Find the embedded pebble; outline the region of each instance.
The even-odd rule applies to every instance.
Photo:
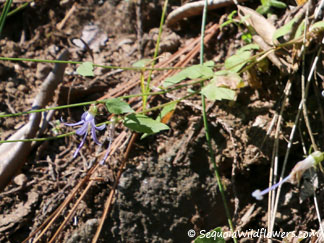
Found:
[[[13,180],[16,185],[20,186],[24,185],[27,181],[28,180],[25,174],[20,174],[16,176]]]
[[[21,83],[18,87],[18,90],[24,92],[28,91],[28,89],[26,85],[22,84]]]
[[[5,90],[6,90],[6,92],[10,93],[14,93],[16,90],[14,83],[15,82],[10,81],[8,82],[7,82]]]

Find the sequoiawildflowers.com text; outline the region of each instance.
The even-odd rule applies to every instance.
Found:
[[[257,230],[239,231],[232,232],[228,231],[229,232],[224,232],[214,231],[206,232],[206,230],[201,230],[199,233],[199,238],[211,238],[215,240],[220,237],[223,237],[224,239],[229,238],[279,238],[284,239],[282,238],[290,237],[303,238],[303,239],[315,236],[319,237],[320,233],[321,232],[314,231],[310,232],[304,231],[297,232],[293,231],[289,232],[277,231],[268,232],[266,228],[262,228]]]

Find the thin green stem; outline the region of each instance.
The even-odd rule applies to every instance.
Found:
[[[19,140],[0,140],[0,144],[5,143],[21,142],[44,141],[58,139],[75,134],[75,131],[74,131],[72,132],[71,132],[59,135],[54,137],[42,138],[21,139]],[[199,93],[200,92],[199,90],[197,91],[192,93],[179,99],[168,102],[162,104],[151,108],[144,111],[137,112],[137,114],[144,114],[157,110],[162,109],[162,108],[171,104],[181,102],[181,101]],[[127,115],[126,113],[126,115],[117,117],[115,117],[115,119],[113,122],[118,122],[124,119]],[[113,121],[108,121],[100,123],[96,124],[99,126],[100,126],[104,124],[111,124],[112,122]]]
[[[52,63],[56,63],[75,64],[82,64],[83,62],[78,61],[74,61],[54,60],[38,59],[22,58],[4,57],[0,57],[0,60],[5,61],[18,61],[33,62]],[[97,67],[109,69],[117,69],[128,70],[141,71],[144,69],[141,67],[127,67],[111,66],[95,64],[92,65],[95,67]],[[168,68],[157,68],[151,67],[153,68],[146,68],[146,70],[152,70],[161,71],[168,70],[181,69],[179,68],[172,68],[174,67]]]
[[[208,125],[206,109],[206,101],[204,95],[201,95],[202,106],[202,110],[203,122],[205,130],[205,135],[208,147],[210,160],[212,162],[218,186],[224,206],[226,215],[227,217],[229,226],[232,232],[233,234],[234,232],[234,228],[232,223],[231,216],[227,203],[223,187],[216,163],[214,151],[212,147],[212,145]],[[201,37],[200,58],[200,64],[202,65],[204,61],[203,55],[204,53],[204,43],[205,27],[206,23],[207,11],[208,2],[209,1],[205,0],[205,5],[204,5],[202,22],[201,31]],[[234,238],[233,239],[235,243],[236,243],[238,239]]]
[[[57,139],[69,136],[75,134],[75,131],[74,131],[72,132],[71,132],[59,135],[54,137],[40,138],[23,139],[17,140],[0,140],[0,144],[5,143],[23,142],[30,142],[35,141],[37,142],[44,141]]]
[[[57,110],[76,107],[83,106],[85,106],[95,104],[104,104],[108,99],[104,99],[102,100],[90,101],[86,102],[78,103],[47,108],[31,110],[27,111],[10,114],[0,114],[0,118],[3,118],[12,117],[31,114],[33,113],[44,112],[52,110]],[[141,93],[142,94],[137,94],[122,96],[118,97],[121,99],[127,99],[137,97],[153,95],[159,95],[163,94],[186,87],[200,83],[206,80],[205,77],[204,79],[200,79],[195,81],[189,82],[185,84],[174,86],[176,87],[169,88],[165,90],[158,91],[145,94]]]
[[[22,5],[11,11],[7,14],[7,17],[9,17],[13,15],[19,11],[27,7],[30,3],[34,2],[34,0],[30,0],[30,1],[23,3]]]
[[[199,93],[201,91],[199,90],[197,91],[196,91],[185,96],[176,100],[175,100],[161,104],[162,105],[158,105],[149,109],[147,109],[144,111],[139,111],[138,114],[143,114],[160,109],[171,104],[181,102],[183,100],[193,96]]]
[[[2,32],[5,22],[6,19],[10,8],[13,0],[7,0],[5,3],[3,10],[0,17],[0,34],[1,36]]]
[[[146,88],[146,93],[150,92],[150,83],[152,78],[152,74],[153,70],[157,70],[153,67],[155,66],[156,59],[158,55],[160,42],[161,37],[163,28],[163,26],[165,18],[166,10],[167,10],[168,0],[165,0],[162,12],[162,15],[160,21],[159,32],[157,40],[153,57],[153,60],[151,66],[150,72],[148,76]]]
[[[146,109],[147,99],[148,95],[147,97],[147,91],[145,85],[145,83],[144,70],[141,73],[140,80],[142,95],[143,93],[142,100],[142,109],[144,110]]]

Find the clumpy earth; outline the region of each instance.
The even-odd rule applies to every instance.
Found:
[[[126,165],[117,185],[112,207],[104,223],[98,242],[191,242],[194,238],[188,236],[188,231],[192,229],[197,235],[202,229],[207,231],[219,227],[228,232],[228,222],[212,163],[210,161],[201,112],[200,96],[195,96],[179,104],[168,124],[171,129],[142,139],[138,137],[129,154]],[[152,58],[157,38],[163,2],[151,1],[147,3],[122,1],[68,1],[38,1],[7,19],[0,44],[2,57],[16,57],[38,59],[56,59],[63,49],[68,49],[72,61],[92,61],[97,64],[113,66],[128,67],[142,58]],[[283,93],[288,77],[282,76],[276,67],[268,63],[268,69],[262,72],[257,71],[255,79],[260,87],[249,85],[245,76],[246,86],[236,91],[236,101],[207,102],[208,120],[212,147],[234,225],[237,231],[249,231],[267,227],[267,200],[257,201],[250,195],[254,190],[267,188],[274,141],[274,129],[266,136],[275,113],[280,111]],[[77,158],[73,158],[73,154],[80,141],[80,137],[75,135],[33,144],[33,149],[14,179],[0,195],[0,242],[21,242],[45,222],[72,192],[106,148],[109,131],[97,133],[103,147],[88,139]],[[96,171],[90,188],[54,242],[91,242],[99,224],[105,207],[105,203],[113,186],[131,135],[122,125],[117,125],[115,137],[125,132],[125,139],[103,166]],[[29,110],[44,79],[53,68],[53,64],[30,62],[0,61],[0,108],[2,113],[14,113]],[[139,77],[139,72],[96,68],[94,77],[81,77],[75,73],[76,65],[68,65],[64,77],[49,106],[53,106],[85,102],[115,95],[120,87],[128,86],[134,78]],[[298,186],[284,183],[274,230],[285,232],[319,230],[319,222],[309,187],[310,175],[306,175]],[[159,64],[199,36],[201,16],[181,20],[176,28],[163,28]],[[242,45],[240,29],[233,26],[227,26],[207,43],[205,50],[205,59],[220,65]],[[279,136],[279,161],[283,161],[301,95],[300,81],[298,77],[293,82],[290,96],[284,113]],[[316,86],[310,89],[308,100],[308,114],[319,150],[323,150],[323,125],[320,115],[324,98],[317,95]],[[59,123],[62,119],[71,122],[79,121],[84,107],[57,110],[53,114],[48,127],[40,137],[53,137],[73,130]],[[303,158],[303,143],[308,149],[311,143],[303,120],[292,146],[286,171],[290,171],[298,160]],[[29,120],[27,115],[0,119],[0,140],[5,140]],[[60,215],[41,238],[40,242],[48,242],[60,226],[81,193],[79,193],[64,209]],[[236,7],[232,6],[209,12],[208,25],[222,22]],[[323,211],[323,176],[321,171],[318,175],[318,187],[316,191],[320,215]],[[97,123],[106,121],[110,115],[103,107],[99,107],[99,114],[96,119]],[[158,96],[151,101],[150,107],[170,101],[170,96]],[[123,95],[139,93],[141,87],[137,85]],[[176,6],[181,6],[180,2],[173,1],[168,8],[168,13]],[[173,97],[181,98],[186,91],[172,92]],[[198,63],[198,55],[188,62],[187,66]],[[90,35],[87,46],[78,38],[87,39],[86,30]],[[242,237],[239,242],[256,241],[250,238]],[[248,2],[244,5],[256,9],[255,3]],[[283,16],[284,10],[275,12],[278,17]],[[284,242],[296,242],[288,239]],[[152,118],[158,114],[153,112]]]

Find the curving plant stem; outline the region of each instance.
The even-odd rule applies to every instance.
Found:
[[[213,150],[212,147],[209,130],[208,125],[206,109],[206,101],[204,95],[201,95],[202,106],[202,110],[203,122],[205,130],[205,135],[208,147],[209,152],[209,156],[213,165],[215,175],[221,196],[224,205],[225,211],[228,221],[229,226],[232,233],[234,233],[234,229],[233,224],[231,218],[231,216],[227,202],[218,170],[215,159],[215,155]],[[200,57],[200,64],[203,65],[204,60],[203,56],[204,52],[204,38],[206,21],[208,4],[208,0],[205,0],[203,11],[202,23],[201,30],[201,36]],[[233,237],[234,242],[237,243],[237,238]]]

